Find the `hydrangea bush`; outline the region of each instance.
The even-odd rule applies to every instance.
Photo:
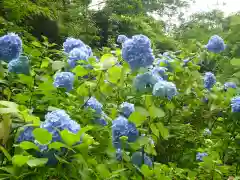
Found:
[[[122,44],[122,49],[104,50],[99,55],[92,52],[91,48],[79,39],[67,38],[63,45],[63,50],[51,51],[55,44],[51,44],[46,40],[42,43],[35,41],[30,43],[26,42],[22,50],[22,41],[18,35],[11,33],[0,37],[0,59],[9,64],[3,66],[4,70],[1,89],[2,95],[0,111],[2,119],[0,124],[2,145],[0,147],[2,153],[0,158],[2,165],[0,178],[11,179],[127,179],[190,179],[225,179],[229,176],[239,176],[240,168],[239,154],[240,144],[240,132],[239,123],[240,101],[238,85],[227,79],[219,79],[219,75],[209,71],[201,72],[200,55],[202,51],[206,53],[206,49],[199,47],[199,54],[188,56],[188,51],[172,52],[166,52],[159,55],[154,53],[150,39],[144,35],[135,35],[130,38],[120,35],[117,41]],[[226,45],[220,37],[213,36],[206,46],[208,53],[214,54],[224,50]]]

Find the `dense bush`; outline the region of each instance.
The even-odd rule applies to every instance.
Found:
[[[100,56],[92,52],[91,48],[79,39],[69,38],[65,40],[61,51],[53,48],[57,45],[49,43],[46,37],[42,43],[35,41],[31,42],[24,40],[22,50],[22,44],[16,42],[17,35],[8,34],[0,38],[1,52],[1,106],[0,110],[1,118],[1,159],[0,178],[6,179],[130,179],[226,179],[230,176],[239,176],[240,166],[239,152],[240,144],[240,130],[238,121],[240,109],[239,90],[233,82],[221,83],[213,72],[200,72],[199,55],[206,53],[214,55],[225,49],[225,45],[222,39],[218,36],[209,37],[209,42],[205,42],[206,46],[201,45],[195,55],[188,54],[184,51],[163,53],[154,55],[150,39],[144,35],[136,35],[122,41],[122,49],[103,49]]]

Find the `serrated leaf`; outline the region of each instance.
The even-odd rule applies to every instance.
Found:
[[[66,130],[64,130],[60,132],[62,138],[65,143],[69,146],[71,146],[80,141],[80,136],[72,133]]]
[[[27,164],[31,167],[35,167],[44,166],[48,161],[48,159],[46,158],[34,158],[36,159],[31,159],[27,161]]]
[[[119,81],[121,76],[122,68],[117,66],[115,66],[111,68],[108,70],[108,76],[109,74],[108,78],[110,82],[114,83],[118,83],[118,81]]]
[[[34,143],[28,141],[24,141],[20,143],[19,146],[20,147],[24,150],[34,149],[39,151],[38,145],[37,147]]]
[[[37,41],[33,41],[32,44],[37,47],[41,47],[41,44]]]
[[[157,135],[155,136],[159,137],[159,131],[156,126],[155,124],[151,124],[150,127],[150,128],[154,135]]]
[[[0,151],[2,151],[5,156],[5,158],[6,156],[8,160],[11,161],[12,157],[11,156],[8,152],[4,147],[0,145]]]
[[[69,164],[69,162],[59,156],[55,154],[54,155],[59,162]]]
[[[142,125],[142,123],[146,120],[146,116],[143,115],[139,112],[136,111],[132,113],[129,118],[129,121],[133,122],[137,127]]]
[[[88,70],[87,70],[83,67],[79,65],[75,67],[75,68],[71,71],[77,75],[77,76],[82,77],[88,74]]]
[[[236,58],[234,58],[229,62],[234,66],[240,66],[240,59]]]
[[[96,168],[98,172],[102,178],[106,178],[110,176],[111,174],[107,168],[105,164],[99,164],[99,166],[98,164]]]
[[[49,150],[50,149],[54,149],[59,150],[63,147],[67,148],[71,150],[73,150],[66,145],[60,142],[54,142],[48,145]]]
[[[44,145],[44,144],[48,144],[52,139],[52,134],[47,131],[46,129],[41,128],[37,128],[33,130],[33,135],[36,140],[40,143]]]
[[[149,112],[150,116],[153,118],[158,118],[156,117],[160,118],[165,116],[165,112],[161,109],[156,107],[153,105],[151,107],[150,105]]]
[[[140,113],[145,116],[149,116],[149,112],[144,108],[139,106],[136,106],[135,108],[135,112],[136,111]]]
[[[16,156],[13,156],[12,161],[13,165],[21,167],[22,166],[26,164],[29,159],[29,156],[18,155],[14,155]]]
[[[63,61],[53,61],[52,64],[52,70],[55,71],[59,70],[63,68],[65,64]]]
[[[164,125],[163,124],[159,122],[159,123],[156,124],[157,127],[161,135],[164,139],[167,139],[169,135],[168,129],[164,127]]]
[[[49,65],[51,59],[47,57],[46,57],[42,60],[41,64],[41,68],[40,66],[41,70],[43,68],[47,68]]]

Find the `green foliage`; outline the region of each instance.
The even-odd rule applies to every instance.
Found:
[[[20,179],[24,180],[33,179],[157,179],[227,179],[230,175],[239,178],[240,166],[239,152],[240,140],[239,115],[231,112],[230,108],[231,98],[239,94],[239,90],[230,89],[223,92],[223,84],[227,81],[233,81],[239,84],[240,71],[239,66],[239,27],[240,21],[238,13],[225,19],[221,11],[193,15],[190,21],[182,23],[169,37],[164,31],[164,23],[153,18],[147,13],[155,12],[159,15],[172,15],[179,8],[188,5],[185,1],[124,1],[107,1],[105,6],[100,12],[88,9],[90,1],[31,1],[3,0],[0,4],[0,16],[1,36],[8,31],[20,32],[24,43],[24,54],[29,57],[31,66],[31,76],[11,74],[6,71],[6,64],[2,63],[0,84],[1,88],[0,115],[0,138],[2,146],[0,146],[0,179]],[[152,44],[156,57],[167,50],[171,51],[182,50],[174,53],[174,60],[171,64],[173,71],[167,73],[168,79],[176,84],[179,94],[171,100],[164,98],[156,98],[151,93],[143,94],[134,91],[132,83],[137,74],[132,72],[126,62],[121,58],[121,49],[116,48],[116,39],[119,34],[123,34],[129,37],[136,34],[145,34],[152,40]],[[93,68],[88,70],[81,64],[70,70],[76,75],[73,91],[67,92],[63,89],[58,89],[53,86],[54,76],[58,71],[68,71],[67,56],[62,52],[60,43],[67,36],[72,36],[80,39],[96,48],[94,54],[100,58],[100,62],[95,62],[95,58],[91,57],[89,61]],[[119,105],[123,102],[129,102],[135,104],[135,111],[128,117],[129,121],[135,124],[141,136],[135,142],[127,144],[127,137],[123,136],[121,140],[125,146],[122,150],[122,158],[119,162],[116,158],[116,150],[112,144],[112,135],[111,128],[112,122],[119,114]],[[62,138],[62,142],[51,142],[53,135],[46,130],[38,127],[45,118],[46,112],[63,108],[75,121],[81,125],[81,129],[76,135],[66,130],[58,131]],[[108,126],[99,126],[93,122],[94,114],[91,110],[84,108],[86,100],[93,96],[102,103]],[[47,153],[53,151],[55,157],[39,157],[40,147],[32,142],[24,141],[17,144],[16,139],[25,126],[34,126],[33,135],[38,144],[49,147]],[[212,34],[218,34],[223,37],[227,45],[227,50],[220,54],[208,53],[204,46]],[[37,25],[43,16],[46,21],[58,24],[59,31],[56,39],[51,35],[47,37],[36,35],[41,31]],[[153,159],[154,166],[150,168],[146,165],[137,168],[131,161],[132,154],[140,150]],[[218,82],[210,92],[203,88],[202,73],[207,71],[212,71],[216,74]],[[196,160],[197,152],[207,152],[208,156],[203,158],[201,162]],[[58,164],[51,167],[47,162],[53,158],[57,160]],[[209,128],[212,133],[211,137],[204,135],[204,128]],[[183,61],[187,58],[191,59],[187,66],[183,67]],[[208,99],[207,103],[203,101],[204,97]],[[45,33],[50,32],[51,25]]]

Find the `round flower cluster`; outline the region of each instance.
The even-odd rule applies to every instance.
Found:
[[[12,73],[21,74],[29,75],[30,73],[30,69],[28,57],[24,56],[21,56],[17,59],[15,59],[9,62],[8,65],[8,71]]]
[[[132,104],[127,102],[123,102],[120,106],[120,111],[123,116],[127,118],[132,114],[135,110],[134,104]]]
[[[80,48],[85,46],[85,45],[81,40],[70,37],[68,38],[67,38],[65,42],[63,44],[64,51],[67,53],[71,53],[69,52],[71,51],[75,48]]]
[[[142,152],[136,152],[134,153],[133,154],[131,160],[133,164],[134,164],[140,168],[143,164],[148,165],[146,166],[152,167],[153,164],[151,158],[144,153],[144,156]]]
[[[220,37],[217,35],[213,35],[215,36],[212,36],[208,42],[208,44],[204,46],[208,49],[208,50],[215,53],[219,53],[225,50],[226,46],[224,43],[224,40]]]
[[[156,76],[159,80],[164,79],[165,81],[168,77],[166,74],[167,68],[165,67],[154,67],[152,70],[152,72],[155,76],[156,74]]]
[[[210,72],[206,72],[204,78],[204,87],[207,89],[211,89],[214,85],[216,82],[216,78],[214,74]]]
[[[0,38],[0,60],[2,60],[6,62],[9,62],[14,59],[18,59],[22,51],[22,41],[20,37],[16,34],[14,33],[10,33],[1,37]]]
[[[137,91],[144,93],[148,92],[152,92],[153,87],[158,81],[158,79],[153,75],[154,74],[150,72],[146,72],[146,73],[138,75],[136,77],[134,81],[134,87],[135,87]]]
[[[124,43],[128,38],[124,35],[119,35],[117,39],[117,42],[120,43]]]
[[[68,91],[72,90],[73,88],[74,78],[74,74],[70,72],[60,72],[56,74],[54,80],[53,85],[57,88],[64,88]]]
[[[61,141],[62,141],[62,139],[59,133],[59,129],[61,131],[65,129],[72,133],[76,134],[80,129],[80,125],[75,121],[71,119],[69,115],[63,110],[56,110],[51,112],[50,112],[45,115],[45,121],[42,123],[41,123],[40,127],[47,130],[52,134],[52,142]]]
[[[177,89],[175,84],[171,82],[163,81],[159,81],[154,85],[153,90],[153,94],[154,96],[163,97],[167,97],[168,99],[172,99],[173,96],[177,95]]]
[[[105,126],[107,125],[107,121],[104,119],[106,119],[106,115],[103,111],[102,108],[103,106],[96,98],[92,97],[86,101],[85,106],[86,108],[90,108],[94,110],[95,112],[96,117],[94,117],[94,123]]]
[[[102,108],[103,106],[96,98],[92,97],[90,99],[89,98],[85,104],[85,106],[90,108],[94,110],[96,110],[94,111],[98,114],[101,114],[102,112]]]
[[[88,58],[93,55],[92,50],[88,45],[84,44],[81,40],[72,38],[67,38],[65,42],[63,43],[64,51],[69,54],[67,55],[69,56],[68,63],[72,69],[73,68],[76,66],[76,62],[80,60],[88,61]]]
[[[147,37],[143,35],[136,35],[129,39],[128,39],[123,43],[122,54],[123,59],[129,64],[132,70],[136,70],[142,67],[146,67],[152,65],[154,60],[153,50],[151,48],[151,42],[148,37]]]
[[[132,123],[128,121],[129,120],[122,116],[117,117],[112,123],[112,132],[113,144],[116,149],[122,148],[120,137],[124,136],[128,137],[128,142],[132,142],[136,141],[139,135],[138,131],[135,125],[135,124]]]
[[[239,96],[232,98],[231,102],[232,112],[240,112],[240,96]]]
[[[196,160],[201,161],[203,161],[203,158],[209,155],[206,153],[202,153],[198,152],[196,155]]]
[[[72,69],[73,68],[76,66],[76,62],[79,60],[82,60],[87,61],[89,56],[85,50],[83,49],[85,48],[74,48],[69,54],[69,55],[68,63]]]
[[[231,88],[236,89],[237,87],[235,83],[233,82],[226,82],[224,85],[224,89],[226,92],[228,88]]]
[[[69,115],[63,110],[57,110],[50,112],[45,115],[45,121],[40,124],[40,128],[46,129],[48,132],[52,134],[52,138],[51,142],[61,142],[62,140],[61,136],[59,133],[59,131],[65,130],[65,129],[72,133],[76,134],[80,129],[80,125],[75,121],[71,119]],[[28,126],[24,128],[24,129],[19,135],[17,139],[18,144],[19,143],[25,141],[29,141],[33,142],[43,151],[48,149],[47,145],[42,145],[35,140],[32,133],[34,129],[34,127]]]
[[[16,140],[17,143],[24,142],[22,141],[27,141],[34,142],[34,137],[32,131],[33,133],[34,127],[30,126],[25,126],[21,132],[20,133]]]

